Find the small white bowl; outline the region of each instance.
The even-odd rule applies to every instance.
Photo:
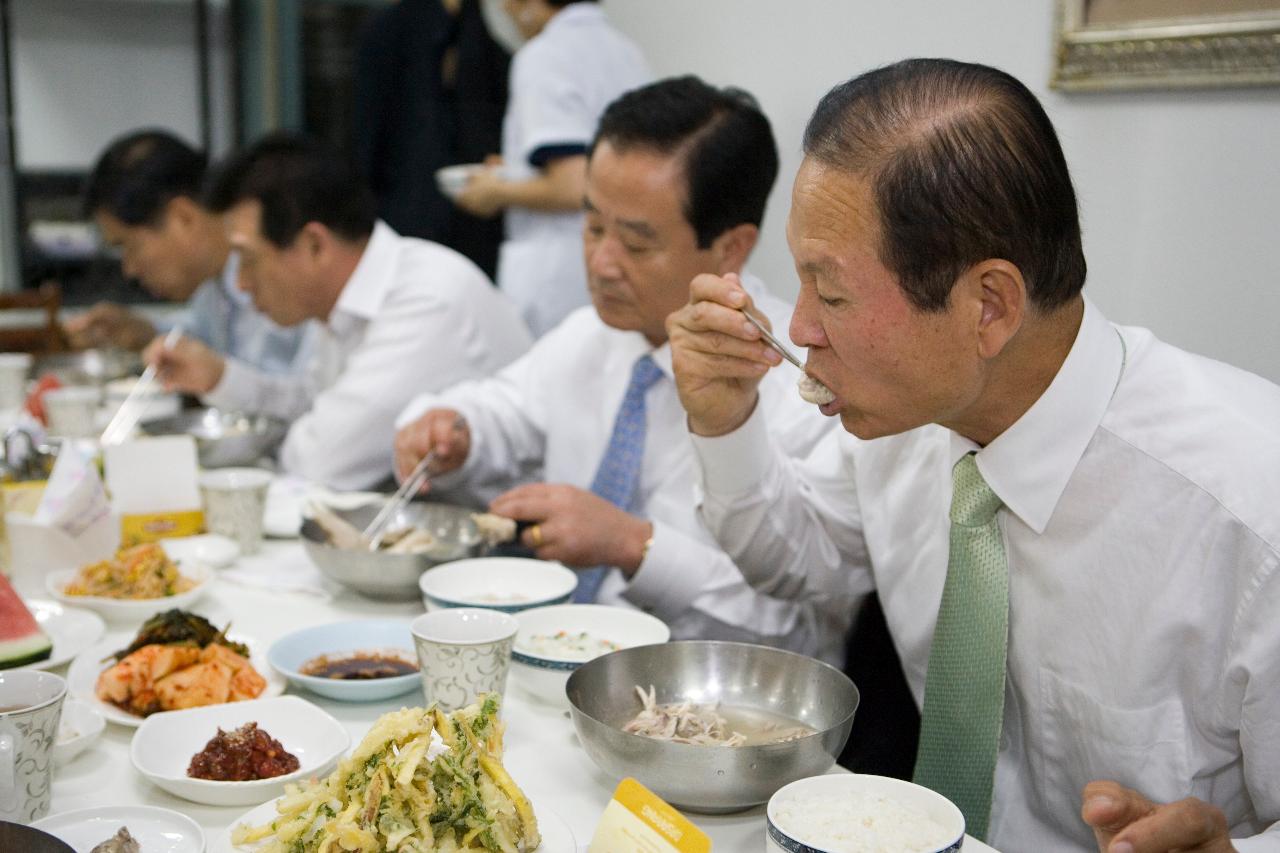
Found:
[[[63,703],[59,727],[53,748],[53,757],[56,766],[64,766],[97,740],[105,728],[106,722],[102,714],[84,702],[68,697]]]
[[[163,851],[167,853],[205,853],[205,840],[202,829],[192,818],[173,810],[154,806],[138,805],[116,805],[79,809],[46,816],[30,825],[58,838],[80,853],[87,853],[98,844],[114,836],[121,827],[127,827],[130,833],[139,843],[143,851]]]
[[[148,599],[118,599],[99,596],[69,595],[64,590],[79,572],[76,568],[50,572],[46,577],[46,588],[50,595],[63,603],[94,610],[109,622],[139,623],[156,613],[175,608],[187,609],[204,595],[214,578],[214,572],[207,566],[197,563],[179,563],[179,572],[195,582],[194,586],[184,592],[170,596]]]
[[[590,604],[565,604],[529,609],[515,615],[519,625],[512,654],[516,683],[536,697],[552,704],[568,706],[565,686],[570,674],[587,661],[607,652],[602,651],[592,655],[552,654],[531,648],[532,637],[550,635],[563,630],[570,634],[586,633],[593,638],[610,641],[620,648],[666,643],[670,638],[670,629],[660,619],[637,610],[614,606]]]
[[[268,653],[268,659],[272,667],[294,685],[340,701],[355,702],[377,701],[401,695],[418,687],[421,683],[419,671],[389,678],[345,680],[306,675],[298,671],[305,663],[319,656],[342,657],[358,652],[394,652],[417,666],[413,640],[408,623],[394,620],[369,619],[327,624],[300,630],[285,636],[273,643]]]
[[[871,775],[837,773],[800,779],[781,788],[770,798],[766,811],[766,853],[827,853],[830,849],[808,827],[780,826],[778,816],[779,808],[792,801],[812,802],[818,798],[828,797],[837,800],[858,795],[872,796],[891,801],[906,809],[924,816],[938,824],[945,838],[934,845],[913,849],[901,848],[901,853],[950,853],[960,851],[965,837],[965,820],[959,809],[945,797],[927,788],[903,780]]]
[[[284,783],[326,776],[350,745],[350,737],[344,726],[326,712],[299,696],[269,698],[155,714],[145,720],[132,739],[130,754],[134,766],[140,774],[165,791],[191,801],[215,806],[250,805],[261,803],[282,795]],[[296,772],[268,779],[226,782],[192,778],[186,773],[192,757],[203,749],[219,728],[229,731],[252,721],[299,759],[300,767]]]
[[[205,565],[215,568],[224,568],[232,564],[240,555],[239,545],[233,540],[223,535],[210,533],[183,537],[161,539],[159,543],[170,559],[182,565],[197,564]]]
[[[578,581],[576,573],[558,563],[516,557],[489,557],[458,560],[436,566],[423,573],[418,582],[424,604],[429,611],[457,607],[477,607],[513,613],[536,607],[569,602]]]
[[[460,164],[443,167],[435,171],[435,180],[438,188],[442,194],[451,199],[456,197],[467,185],[475,173],[485,168],[482,164]]]

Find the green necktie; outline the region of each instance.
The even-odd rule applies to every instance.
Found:
[[[971,452],[958,461],[953,470],[949,563],[929,659],[914,781],[945,795],[957,805],[965,816],[967,831],[976,838],[986,839],[996,760],[1002,724],[1008,628],[1008,566],[1001,533],[995,518],[1002,502],[986,483]]]

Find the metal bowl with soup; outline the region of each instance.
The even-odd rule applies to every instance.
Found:
[[[616,779],[632,776],[677,808],[704,813],[729,813],[767,802],[774,792],[791,781],[824,773],[833,765],[848,738],[860,695],[851,680],[836,668],[812,658],[760,645],[713,641],[684,641],[622,649],[586,662],[569,677],[566,687],[574,726],[585,751],[605,773]],[[637,722],[650,723],[663,715],[680,718],[678,725],[666,727],[666,738],[652,725],[647,734],[633,733]]]

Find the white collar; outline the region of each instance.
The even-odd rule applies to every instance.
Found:
[[[370,320],[377,315],[394,280],[397,262],[399,235],[389,226],[380,220],[375,223],[373,230],[357,265],[342,290],[328,320],[328,325],[338,332],[345,324],[343,317]]]
[[[1086,297],[1083,317],[1075,342],[1054,379],[1038,400],[1011,426],[984,448],[955,433],[951,433],[951,464],[966,453],[977,451],[976,461],[982,476],[1009,509],[1038,534],[1043,532],[1078,463],[1099,426],[1117,386],[1124,366],[1124,348],[1119,333]]]

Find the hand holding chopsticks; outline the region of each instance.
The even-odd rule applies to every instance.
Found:
[[[103,446],[118,444],[124,441],[130,436],[145,412],[146,400],[144,399],[157,379],[158,369],[155,363],[148,365],[114,415],[101,435],[100,442]],[[175,325],[163,339],[163,348],[170,351],[182,336],[182,325]]]

